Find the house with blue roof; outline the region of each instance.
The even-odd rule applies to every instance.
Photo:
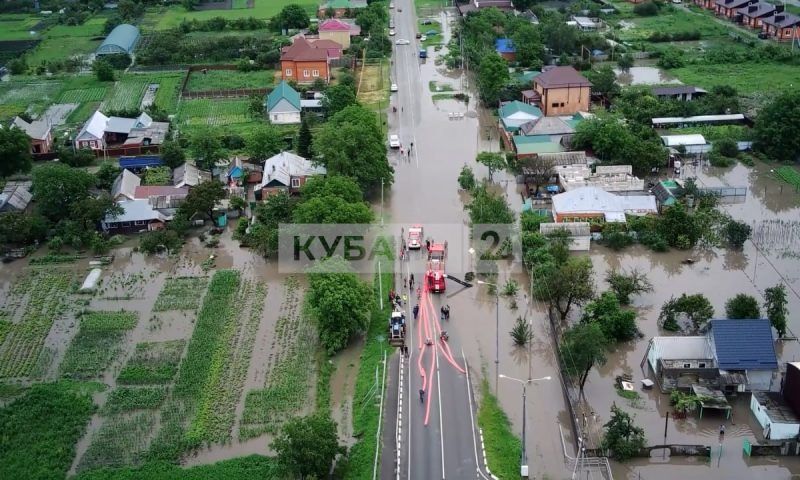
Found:
[[[265,105],[270,123],[275,124],[297,124],[301,123],[301,111],[302,107],[299,93],[295,90],[285,81],[281,81],[279,85],[271,92],[267,96],[265,100]]]
[[[687,390],[698,384],[713,387],[725,393],[769,391],[777,390],[780,386],[778,375],[778,361],[772,327],[768,319],[716,319],[710,321],[705,335],[656,337],[651,339],[646,355],[651,374],[664,392],[677,388]]]
[[[516,61],[516,49],[514,45],[512,40],[508,38],[498,38],[495,43],[496,52],[509,63]]]

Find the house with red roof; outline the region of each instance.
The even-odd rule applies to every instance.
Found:
[[[318,39],[308,39],[311,43],[314,48],[319,48],[327,50],[329,60],[337,60],[341,58],[343,51],[342,45],[333,40],[320,38]]]
[[[323,79],[327,84],[330,79],[330,61],[341,56],[341,46],[337,49],[331,45],[332,41],[328,41],[318,44],[321,40],[312,41],[302,37],[296,37],[292,45],[282,48],[281,60],[281,73],[282,79],[288,81],[293,80],[300,84],[313,82],[318,79]]]
[[[351,24],[339,19],[328,19],[320,22],[318,29],[320,39],[333,41],[339,44],[344,50],[350,47],[351,37],[357,35],[356,31]]]

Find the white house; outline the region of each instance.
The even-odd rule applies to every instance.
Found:
[[[254,190],[261,191],[262,197],[278,191],[285,191],[291,193],[297,193],[309,177],[327,174],[325,167],[314,165],[311,161],[290,152],[281,152],[265,161],[261,183]]]
[[[301,123],[301,114],[302,106],[299,93],[295,90],[285,81],[281,81],[279,85],[271,92],[268,95],[265,102],[269,120],[273,124],[294,124]]]
[[[98,110],[92,116],[82,127],[75,139],[75,148],[82,149],[102,150],[107,148],[111,145],[138,146],[145,145],[159,145],[163,142],[170,125],[166,122],[156,122],[146,113],[141,113],[137,118],[109,117],[103,114]]]
[[[797,410],[800,405],[800,362],[788,362],[786,369],[781,393],[773,392],[756,392],[752,395],[750,404],[751,410],[762,429],[762,434],[765,439],[778,440],[796,438],[800,433],[800,419],[798,419]]]

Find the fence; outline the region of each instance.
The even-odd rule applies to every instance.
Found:
[[[94,151],[95,157],[107,157],[130,156],[141,155],[151,153],[160,153],[160,145],[138,145],[136,146],[123,147],[123,146],[108,148],[104,150],[100,149]]]
[[[238,89],[227,89],[207,90],[195,92],[182,92],[181,96],[183,100],[190,99],[199,99],[203,98],[210,99],[233,98],[248,97],[252,95],[257,95],[262,96],[267,94],[272,89],[266,88],[240,88]]]

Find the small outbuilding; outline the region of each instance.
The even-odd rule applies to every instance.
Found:
[[[275,124],[296,124],[301,123],[301,112],[302,106],[299,93],[295,90],[284,80],[271,92],[266,96],[265,105],[270,123]]]
[[[120,24],[112,30],[96,51],[97,56],[117,54],[132,54],[138,44],[140,37],[140,32],[138,28],[129,24]]]
[[[570,251],[589,251],[591,238],[590,225],[588,222],[571,222],[567,223],[540,223],[540,233],[544,235],[548,235],[560,230],[565,230],[569,235],[570,242],[568,246]]]

